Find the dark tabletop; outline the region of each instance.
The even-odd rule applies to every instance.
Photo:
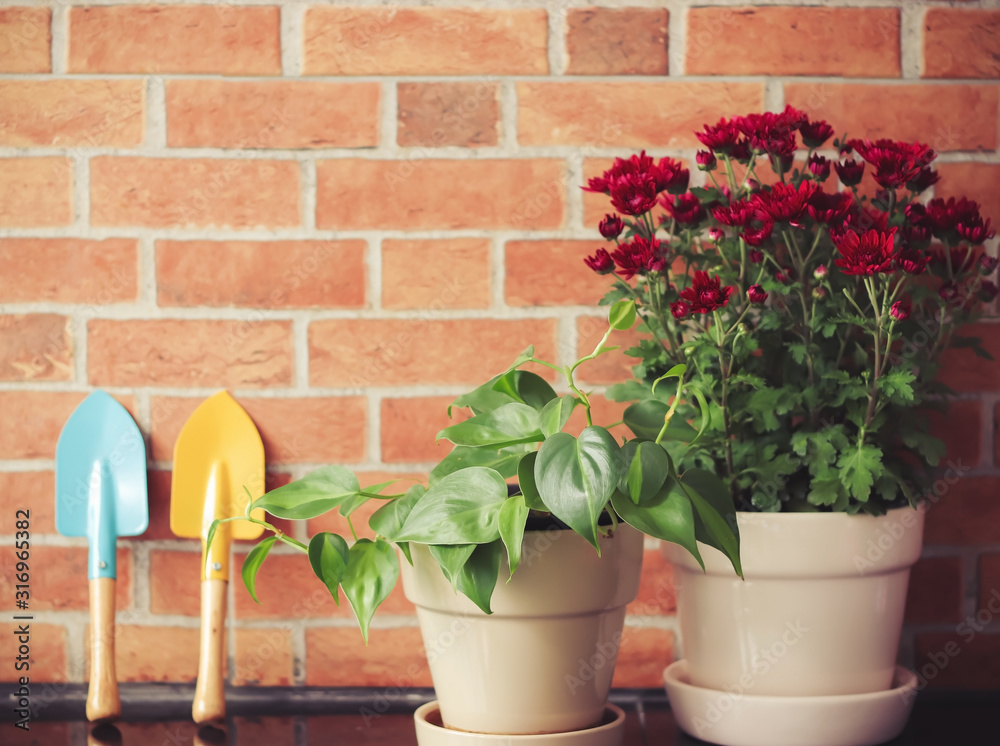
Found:
[[[15,728],[6,712],[0,726],[0,745],[79,746],[90,744],[133,746],[299,746],[354,745],[415,746],[412,710],[432,694],[417,690],[389,700],[377,690],[313,691],[282,699],[260,691],[244,696],[232,691],[228,698],[232,718],[221,729],[199,728],[184,717],[191,702],[182,688],[137,688],[135,697],[123,690],[123,721],[113,726],[93,726],[83,721],[81,693],[73,691],[37,713],[28,732]],[[936,696],[925,694],[919,698],[906,732],[890,746],[990,746],[1000,743],[1000,695],[989,694]],[[662,693],[651,691],[614,692],[612,699],[627,712],[625,746],[694,746],[704,743],[680,732]]]

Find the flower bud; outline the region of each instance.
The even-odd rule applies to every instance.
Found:
[[[712,241],[717,243],[723,239],[725,234],[721,229],[717,228],[713,228],[709,230],[709,237]]]
[[[624,224],[621,218],[616,214],[607,214],[599,225],[599,231],[604,238],[610,240],[616,239],[624,231]]]
[[[675,319],[682,320],[691,315],[691,308],[690,304],[684,301],[677,301],[671,304],[671,312]]]
[[[896,321],[903,321],[909,318],[911,313],[911,308],[909,300],[900,300],[895,302],[894,302],[890,308],[890,314]]]
[[[712,171],[716,169],[717,163],[716,156],[710,151],[698,151],[696,154],[696,160],[699,170],[706,171]]]
[[[816,267],[813,273],[814,278],[817,280],[821,280],[827,276],[828,272],[828,269],[825,265],[821,264]]]
[[[763,252],[757,249],[750,249],[748,252],[748,257],[751,262],[755,264],[758,264],[762,262],[764,258]]]
[[[743,186],[751,193],[755,193],[759,191],[761,187],[760,182],[755,179],[746,179]]]
[[[609,274],[614,271],[615,265],[613,260],[605,248],[601,248],[596,251],[595,256],[586,257],[584,260],[585,264],[594,271],[602,275]]]
[[[747,294],[749,301],[754,304],[761,304],[765,302],[768,296],[767,292],[758,284],[753,284],[748,289]]]
[[[822,299],[826,297],[827,293],[826,289],[822,287],[815,287],[812,291],[812,296],[816,299]]]
[[[998,263],[998,258],[986,254],[982,254],[979,259],[979,263],[982,274],[987,275],[992,274],[997,269]]]

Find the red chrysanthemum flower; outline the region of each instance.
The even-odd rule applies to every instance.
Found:
[[[599,225],[599,231],[604,238],[608,240],[612,240],[620,236],[624,229],[624,223],[618,215],[607,214]]]
[[[928,259],[926,255],[919,251],[909,248],[905,248],[898,251],[897,260],[898,267],[908,274],[913,275],[917,275],[921,274],[925,271]]]
[[[896,321],[904,321],[910,317],[912,309],[911,302],[907,299],[902,299],[893,303],[890,309],[890,314]]]
[[[641,236],[636,236],[627,244],[622,244],[612,252],[611,256],[618,268],[617,273],[625,279],[630,279],[637,274],[643,275],[652,272],[663,271],[667,265],[666,253],[658,239],[647,239]]]
[[[670,304],[671,312],[675,319],[682,320],[690,316],[691,314],[691,306],[687,302],[681,301],[677,301]]]
[[[698,151],[696,154],[696,162],[700,170],[707,171],[714,171],[717,165],[717,160],[715,154],[710,151]]]
[[[812,175],[822,182],[829,177],[831,170],[831,162],[825,157],[814,154],[807,160],[807,167]]]
[[[864,162],[859,162],[853,159],[848,159],[841,163],[835,163],[834,167],[842,184],[848,187],[855,186],[861,182],[863,175],[865,166]]]
[[[706,314],[723,307],[727,304],[733,290],[733,286],[720,287],[721,282],[717,274],[713,280],[707,273],[699,270],[694,273],[691,287],[682,290],[680,294],[681,298],[689,303],[692,312]]]
[[[873,166],[873,177],[877,183],[887,189],[893,189],[905,184],[918,175],[921,169],[930,164],[936,158],[933,150],[920,143],[908,143],[883,138],[873,142],[869,140],[851,140],[849,145],[861,155],[864,160]]]
[[[631,216],[637,216],[649,211],[655,206],[657,197],[656,181],[648,174],[627,174],[613,180],[610,185],[611,204],[620,213]]]
[[[819,191],[819,187],[814,183],[809,181],[802,181],[798,188],[790,184],[776,184],[767,192],[762,192],[754,196],[753,203],[760,210],[772,221],[796,223],[801,219],[811,198]]]
[[[968,222],[959,223],[956,227],[959,236],[972,244],[979,245],[995,236],[995,231],[991,229],[991,221],[979,218]]]
[[[1000,260],[996,257],[991,256],[987,254],[981,254],[979,260],[980,267],[982,274],[987,275],[992,274],[997,268],[998,264],[1000,264]]]
[[[820,148],[834,133],[833,127],[823,120],[818,120],[814,122],[807,122],[802,125],[800,130],[804,144],[811,148]]]
[[[610,254],[603,248],[599,248],[593,256],[589,256],[584,259],[585,264],[591,269],[601,275],[609,274],[615,270],[615,264]]]
[[[745,200],[738,200],[728,205],[722,205],[712,208],[711,212],[714,218],[719,222],[725,225],[733,227],[737,226],[742,227],[749,225],[754,216],[755,209]]]
[[[842,192],[832,193],[817,191],[810,200],[807,208],[810,216],[817,222],[829,225],[841,223],[847,217],[854,207],[854,201],[851,193]]]
[[[749,249],[748,252],[748,257],[751,263],[758,264],[762,262],[764,258],[763,252],[757,249]]]
[[[747,244],[754,247],[758,247],[770,238],[772,234],[774,225],[773,221],[766,220],[758,227],[746,227],[740,234]]]
[[[752,284],[747,291],[747,296],[750,302],[754,304],[761,304],[765,302],[768,296],[767,292],[758,284]]]
[[[875,229],[859,234],[853,231],[849,231],[834,238],[835,245],[842,256],[833,262],[848,275],[863,275],[867,276],[890,272],[896,255],[894,244],[896,229],[894,228],[885,233]]]
[[[924,167],[913,177],[906,182],[906,188],[915,193],[919,193],[924,191],[932,186],[940,180],[940,176],[938,172],[928,167]]]
[[[947,236],[961,224],[969,225],[974,224],[981,219],[978,203],[963,197],[957,200],[953,197],[946,200],[939,198],[932,199],[927,205],[925,211],[927,220],[932,228],[933,236],[940,238]]]
[[[698,198],[693,193],[686,193],[672,198],[666,195],[660,198],[660,203],[677,222],[686,225],[695,225],[701,222],[706,216],[705,210]]]
[[[740,131],[734,122],[722,118],[716,125],[704,125],[702,133],[695,133],[699,141],[714,152],[728,154],[736,144],[740,136]]]

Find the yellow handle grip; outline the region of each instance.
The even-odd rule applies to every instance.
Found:
[[[86,715],[89,721],[110,721],[120,717],[121,707],[115,669],[115,578],[94,578],[89,581],[90,609],[90,634],[91,656],[90,681],[86,709]]]
[[[205,579],[201,585],[201,631],[199,668],[194,702],[192,712],[194,722],[199,724],[216,720],[222,720],[225,716],[225,702],[223,673],[225,657],[225,629],[227,581],[216,579]]]

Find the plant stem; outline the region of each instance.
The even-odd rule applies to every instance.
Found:
[[[681,398],[684,384],[683,377],[679,377],[677,391],[673,401],[664,417],[664,423],[655,440],[655,444],[660,444],[667,431],[670,422],[676,410]]]
[[[721,388],[721,406],[723,414],[724,434],[725,438],[727,471],[730,481],[730,491],[734,491],[735,485],[733,479],[735,470],[731,438],[728,404],[728,381],[730,372],[727,368],[724,351],[724,338],[722,332],[722,322],[718,310],[714,311],[716,326],[719,330],[718,335],[718,357],[720,370]]]

